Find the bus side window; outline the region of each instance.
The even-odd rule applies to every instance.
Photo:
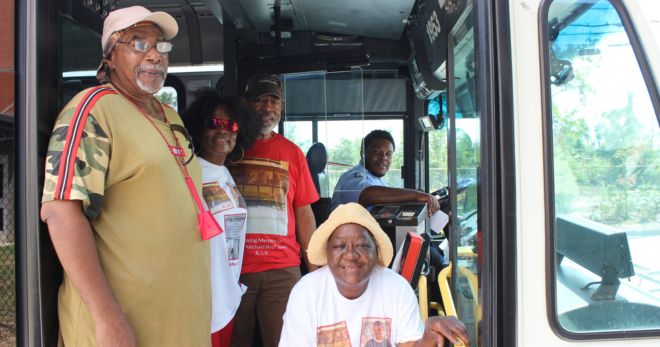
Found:
[[[551,3],[548,13],[548,51],[546,71],[551,103],[545,108],[551,111],[549,121],[552,170],[550,191],[554,193],[554,243],[557,256],[554,272],[556,323],[567,338],[578,338],[587,332],[591,338],[610,338],[645,330],[660,329],[660,263],[656,254],[660,244],[660,127],[639,62],[644,60],[633,49],[633,27],[620,15],[626,10],[607,1],[579,2],[562,0]]]

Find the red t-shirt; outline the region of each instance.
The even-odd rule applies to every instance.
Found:
[[[276,134],[269,139],[257,141],[252,148],[244,152],[244,157],[240,162],[228,166],[235,181],[248,206],[247,233],[245,244],[242,273],[251,273],[300,265],[300,246],[296,240],[294,208],[310,204],[319,199],[309,171],[305,157],[299,147],[281,135]]]

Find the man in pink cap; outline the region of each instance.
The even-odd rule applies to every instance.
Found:
[[[55,123],[48,150],[41,217],[48,225],[52,241],[64,269],[64,279],[58,294],[58,315],[60,326],[60,346],[210,346],[210,303],[209,244],[203,240],[197,227],[199,209],[196,204],[201,171],[178,113],[155,99],[154,95],[164,84],[172,44],[168,40],[176,35],[178,27],[173,17],[163,12],[151,12],[139,5],[113,11],[105,20],[102,38],[103,58],[96,77],[103,85],[82,91],[65,106]]]

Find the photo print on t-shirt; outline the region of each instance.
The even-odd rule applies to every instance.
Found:
[[[285,161],[279,161],[260,158],[246,158],[241,161],[241,165],[232,167],[231,172],[236,184],[248,206],[248,223],[247,232],[270,235],[286,236],[288,232],[287,195],[289,185],[288,168],[289,164]]]
[[[331,325],[317,327],[317,347],[351,347],[350,338],[345,320]]]
[[[224,216],[224,229],[226,237],[227,248],[228,256],[228,260],[230,261],[230,265],[232,265],[232,261],[237,262],[239,258],[240,254],[240,247],[241,231],[243,230],[243,226],[246,220],[246,213],[239,213],[237,214],[228,214]]]
[[[210,211],[213,213],[221,212],[234,207],[226,191],[216,182],[210,182],[208,183],[203,183],[202,190],[203,199],[204,199]]]
[[[230,191],[234,198],[234,200],[237,203],[238,207],[245,208],[247,209],[247,205],[243,197],[238,189],[235,185],[230,182],[228,184]]]
[[[393,346],[391,339],[391,318],[383,317],[364,317],[362,320],[362,324],[360,338],[360,347],[389,347]]]

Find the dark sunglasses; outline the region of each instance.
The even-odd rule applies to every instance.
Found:
[[[238,123],[236,121],[212,117],[212,118],[209,119],[207,124],[208,128],[213,129],[223,129],[230,132],[235,133],[237,133],[239,129]]]

